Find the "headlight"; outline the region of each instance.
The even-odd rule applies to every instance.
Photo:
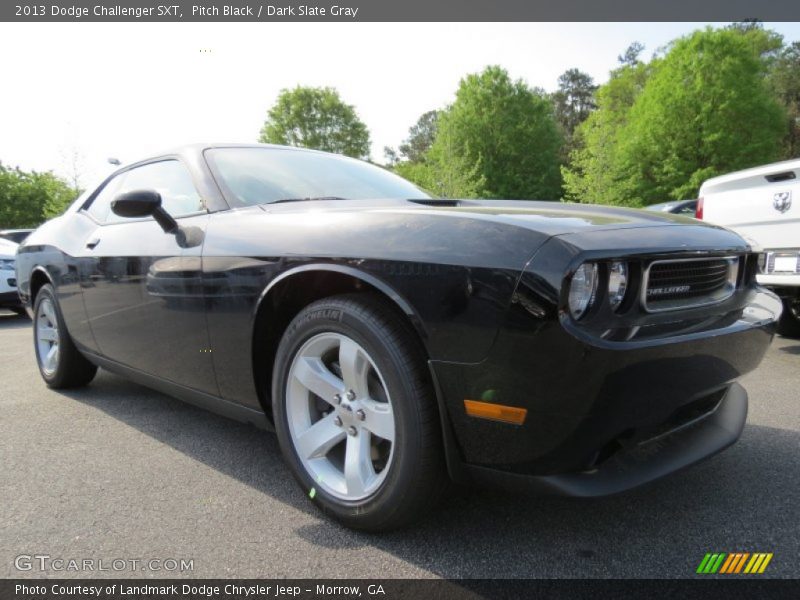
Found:
[[[568,303],[571,314],[576,320],[581,318],[591,306],[595,298],[597,285],[597,265],[590,263],[584,263],[577,270],[573,276],[570,285]]]
[[[627,268],[627,264],[623,262],[615,261],[610,263],[609,268],[609,278],[608,285],[609,303],[612,310],[616,311],[624,300],[628,279]]]
[[[15,259],[0,259],[0,270],[14,270],[15,268]]]

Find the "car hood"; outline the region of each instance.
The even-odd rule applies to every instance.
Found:
[[[532,230],[549,235],[561,235],[589,230],[610,230],[647,227],[658,227],[700,223],[696,220],[676,215],[620,207],[535,201],[477,200],[355,200],[338,201],[313,201],[260,205],[264,211],[275,213],[312,211],[352,212],[375,211],[394,213],[424,213],[444,218],[484,220]]]
[[[294,256],[328,257],[434,263],[475,267],[520,269],[548,239],[557,239],[579,251],[626,249],[630,252],[674,251],[745,248],[744,242],[733,233],[686,217],[621,208],[543,202],[400,200],[368,201],[330,200],[267,204],[221,212],[213,221],[204,243],[204,256],[283,256],[290,250]]]

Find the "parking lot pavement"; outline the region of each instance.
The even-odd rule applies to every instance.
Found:
[[[65,393],[48,390],[41,381],[32,356],[30,321],[4,314],[0,319],[0,458],[0,577],[42,576],[37,569],[21,573],[14,566],[16,556],[41,554],[68,559],[192,559],[193,570],[182,575],[210,577],[690,577],[706,552],[774,552],[765,576],[797,577],[800,542],[797,500],[800,495],[800,408],[798,404],[800,341],[777,337],[761,369],[743,379],[751,398],[750,418],[740,441],[725,452],[693,468],[633,492],[605,499],[583,500],[521,496],[498,491],[456,489],[439,509],[414,528],[381,536],[351,532],[320,515],[298,489],[281,460],[274,435],[210,414],[102,371],[88,388]],[[182,573],[162,571],[104,572],[93,575],[165,577]],[[49,576],[74,577],[93,574],[49,571]]]

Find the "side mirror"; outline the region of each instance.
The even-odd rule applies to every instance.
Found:
[[[111,203],[111,209],[115,215],[127,218],[138,218],[152,216],[166,233],[175,233],[179,228],[177,222],[161,206],[162,200],[160,194],[154,190],[134,190],[117,196]]]

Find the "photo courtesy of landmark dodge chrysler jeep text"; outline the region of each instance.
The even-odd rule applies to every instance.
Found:
[[[33,348],[42,377],[53,389],[87,385],[99,366],[200,406],[276,431],[284,457],[304,491],[324,511],[352,527],[381,530],[404,525],[431,507],[449,482],[499,482],[564,495],[596,496],[620,492],[686,467],[727,447],[739,437],[747,416],[747,394],[734,380],[758,366],[770,342],[782,306],[777,296],[756,284],[757,257],[737,234],[682,216],[617,208],[542,202],[437,199],[382,168],[339,156],[275,145],[193,145],[121,168],[29,236],[20,247],[16,264],[19,293],[34,317]]]

